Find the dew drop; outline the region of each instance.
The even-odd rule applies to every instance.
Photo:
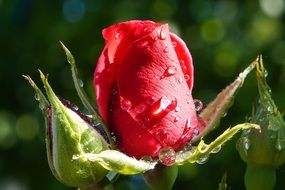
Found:
[[[159,37],[161,40],[165,40],[166,38],[166,34],[163,28],[161,28],[160,32]]]
[[[199,99],[194,99],[195,110],[197,111],[197,112],[202,110],[203,109],[203,105],[202,101],[198,100]]]
[[[248,151],[250,147],[251,146],[250,141],[247,137],[243,137],[242,142],[244,147],[246,151]]]
[[[175,109],[175,112],[177,112],[181,111],[180,107],[178,105]]]
[[[180,119],[179,118],[178,116],[174,118],[174,122],[176,122]]]
[[[173,41],[172,44],[174,48],[177,46],[177,43]]]
[[[116,39],[118,39],[120,37],[120,33],[116,33],[115,38]]]
[[[159,116],[165,113],[167,113],[175,109],[177,105],[177,100],[175,99],[173,100],[163,97],[161,98],[156,103],[155,102],[151,111],[152,116]]]
[[[163,51],[166,53],[170,52],[169,51],[169,48],[166,46]]]
[[[187,73],[186,75],[185,73],[184,78],[186,81],[190,80],[190,77]]]
[[[183,78],[181,77],[179,77],[178,82],[179,83],[181,84],[183,82]]]
[[[37,92],[35,95],[36,96],[34,96],[37,101],[41,100],[40,99],[40,96]]]
[[[45,104],[42,102],[40,102],[39,105],[40,110],[44,110],[45,108]]]
[[[153,160],[154,159],[150,156],[144,156],[140,159],[147,162],[152,162]]]
[[[142,42],[141,41],[140,46],[141,48],[145,48],[149,45],[149,41],[148,40],[146,40]]]
[[[128,100],[123,98],[124,97],[120,97],[120,105],[123,110],[127,111],[131,109],[132,105],[131,101]]]
[[[209,155],[205,155],[207,156],[202,157],[195,162],[198,164],[205,164],[209,158]]]
[[[159,152],[159,160],[163,165],[170,166],[174,164],[176,160],[176,155],[174,150],[170,147],[164,147],[166,148],[162,148]]]
[[[167,67],[167,68],[164,73],[162,77],[160,78],[168,77],[174,75],[177,70],[178,69],[174,66],[171,66]]]
[[[83,81],[80,79],[78,79],[78,83],[80,87],[83,87],[84,85]]]
[[[214,148],[211,152],[212,153],[217,153],[221,150],[221,146],[218,146]]]
[[[157,41],[159,39],[156,35],[156,37],[154,37],[154,41]]]
[[[195,136],[199,135],[199,129],[195,128],[193,131],[193,133]]]
[[[278,150],[276,151],[281,151],[282,150],[282,146],[280,141],[278,140],[275,146],[275,148]]]

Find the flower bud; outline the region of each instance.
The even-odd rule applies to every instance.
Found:
[[[262,59],[261,56],[256,67],[256,71],[259,93],[260,96],[257,108],[251,119],[251,122],[260,125],[261,129],[260,131],[252,130],[248,130],[244,132],[237,145],[241,158],[246,162],[256,165],[267,165],[276,167],[282,165],[285,161],[285,123],[280,112],[278,110],[271,96],[271,91],[269,86],[267,85],[265,77],[267,76],[266,71],[263,66]]]
[[[242,159],[247,163],[247,167],[245,175],[245,181],[246,189],[251,190],[257,190],[261,189],[266,190],[273,190],[276,182],[276,168],[285,162],[285,123],[272,98],[271,97],[271,92],[270,88],[267,84],[265,79],[267,74],[262,62],[262,58],[260,55],[256,68],[256,72],[259,94],[260,95],[258,105],[252,117],[251,122],[260,125],[261,131],[250,130],[244,131],[237,144],[237,148]]]
[[[109,144],[107,136],[102,126],[104,124],[95,122],[92,118],[80,113],[76,107],[72,107],[67,101],[59,99],[54,93],[48,82],[46,77],[41,72],[41,76],[47,95],[47,105],[46,115],[47,132],[46,136],[47,154],[49,165],[55,177],[64,184],[70,186],[84,188],[90,185],[97,183],[105,177],[109,170],[104,169],[99,163],[90,161],[86,159],[73,159],[74,155],[92,154],[96,154],[108,149]],[[29,77],[25,77],[30,83],[37,93],[41,94],[41,98],[45,98],[41,92]],[[39,100],[41,102],[45,102],[40,100]]]

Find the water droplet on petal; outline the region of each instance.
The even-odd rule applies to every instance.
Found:
[[[179,77],[178,82],[179,83],[181,84],[183,82],[183,78],[181,77]]]
[[[198,164],[202,164],[206,163],[209,158],[209,155],[205,155],[207,156],[202,157],[195,162]]]
[[[164,114],[165,112],[165,114],[175,109],[177,105],[177,100],[175,99],[173,100],[163,97],[161,98],[155,103],[154,103],[153,107],[151,111],[152,116],[159,116]]]
[[[139,44],[139,45],[141,48],[145,48],[149,45],[149,41],[147,40],[144,41]]]
[[[170,52],[169,51],[169,48],[166,46],[163,51],[166,53]]]
[[[174,122],[176,122],[180,119],[179,118],[178,116],[174,118]]]
[[[132,105],[131,101],[128,100],[122,97],[120,97],[120,105],[123,110],[127,111],[131,109]]]
[[[154,159],[150,156],[144,156],[140,159],[147,162],[152,162],[153,160]]]
[[[194,136],[195,136],[199,135],[200,131],[199,133],[199,129],[195,128],[193,131]]]
[[[175,112],[177,112],[181,111],[180,107],[178,105],[175,109]]]
[[[187,74],[186,75],[185,73],[184,78],[187,82],[190,78],[191,77]]]
[[[174,164],[176,160],[176,155],[174,150],[170,147],[164,147],[166,148],[162,148],[159,153],[159,160],[163,165],[170,166]]]
[[[177,43],[174,41],[173,40],[172,44],[174,48],[177,46]]]
[[[178,69],[174,66],[171,66],[167,67],[167,68],[164,73],[162,77],[161,78],[169,77],[170,76],[174,75],[177,70]]]
[[[203,105],[202,101],[198,100],[199,99],[194,99],[195,110],[197,111],[197,112],[202,110],[203,109]]]
[[[161,40],[165,40],[166,38],[166,34],[163,28],[161,28],[160,32],[159,37]]]
[[[120,37],[120,33],[116,33],[115,38],[116,39],[118,39]]]
[[[211,152],[212,153],[217,153],[221,150],[221,146],[218,146],[214,148]]]

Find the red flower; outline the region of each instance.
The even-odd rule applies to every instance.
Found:
[[[103,119],[111,131],[114,131],[119,141],[119,148],[124,152],[131,156],[139,158],[146,155],[155,157],[163,147],[170,147],[176,150],[180,149],[196,135],[200,132],[202,128],[199,123],[191,93],[193,85],[193,68],[191,56],[184,42],[177,36],[170,32],[167,24],[162,24],[149,21],[140,21],[136,20],[115,24],[103,30],[103,36],[106,43],[102,53],[98,61],[94,75],[94,83],[99,111]]]

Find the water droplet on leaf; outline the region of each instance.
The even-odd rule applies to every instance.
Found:
[[[78,79],[78,83],[80,87],[83,87],[84,85],[83,81],[80,79]]]
[[[211,152],[212,153],[217,153],[221,150],[221,146],[218,146],[214,148]]]
[[[195,110],[197,111],[197,112],[202,110],[203,109],[203,105],[202,101],[198,100],[199,99],[194,99]]]
[[[167,166],[170,166],[174,164],[176,160],[176,155],[174,150],[170,147],[164,147],[166,148],[162,148],[159,153],[159,161],[163,164]]]
[[[37,92],[35,95],[36,96],[34,96],[37,101],[41,100],[40,99],[40,96]]]
[[[195,162],[198,164],[202,164],[206,163],[209,158],[209,155],[205,155],[207,156],[202,157]]]
[[[275,148],[279,151],[283,150],[282,149],[282,146],[280,141],[278,140],[275,146]]]

